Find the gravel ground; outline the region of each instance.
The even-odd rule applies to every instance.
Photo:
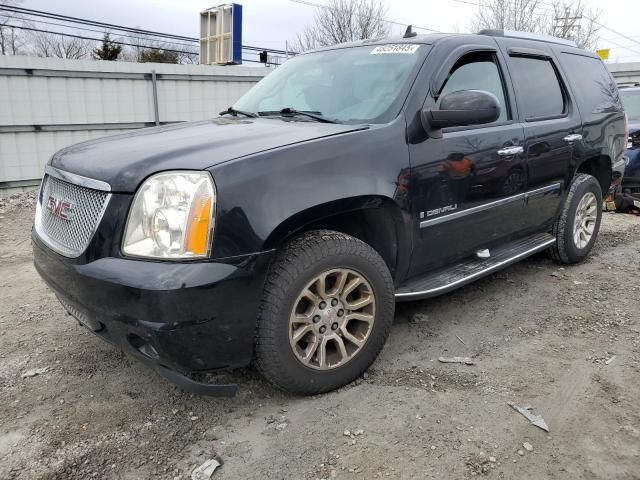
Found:
[[[455,292],[433,300],[399,305],[390,338],[378,361],[361,379],[333,393],[300,399],[275,390],[249,368],[229,375],[241,386],[234,399],[201,398],[181,392],[133,360],[110,347],[71,320],[39,278],[32,265],[29,235],[33,212],[33,196],[20,195],[0,203],[0,475],[0,479],[188,479],[196,466],[213,457],[225,462],[213,475],[214,480],[232,479],[399,478],[463,479],[478,476],[506,479],[542,478],[573,479],[640,479],[640,217],[606,213],[598,242],[589,260],[579,265],[560,269],[543,253]],[[537,428],[506,404],[533,405],[550,426],[549,434]],[[473,355],[477,365],[439,364],[438,356]],[[47,369],[37,376],[22,378],[23,373],[35,368]]]

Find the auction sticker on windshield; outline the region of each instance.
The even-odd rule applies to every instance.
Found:
[[[369,53],[373,55],[380,54],[414,54],[418,49],[420,45],[416,44],[390,44],[388,45],[381,45],[374,48],[374,49]]]

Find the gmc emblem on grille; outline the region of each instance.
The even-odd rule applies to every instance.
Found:
[[[58,199],[52,196],[49,196],[47,202],[47,208],[53,215],[65,220],[69,220],[71,217],[73,212],[74,204],[68,200]]]

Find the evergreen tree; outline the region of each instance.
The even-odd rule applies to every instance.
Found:
[[[119,56],[122,51],[122,46],[116,44],[110,39],[110,35],[107,33],[105,33],[102,43],[101,47],[93,50],[93,55],[94,59],[101,60],[106,60],[113,61],[117,60]]]

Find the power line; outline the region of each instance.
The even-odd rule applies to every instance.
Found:
[[[187,42],[199,43],[200,39],[195,37],[190,37],[136,28],[96,21],[78,17],[73,17],[44,11],[4,5],[0,5],[0,11],[4,10],[14,13],[20,13],[31,16],[57,20],[69,23],[79,23],[85,25],[101,27],[110,30],[114,30],[161,38],[167,38],[181,40]],[[242,49],[259,52],[264,51],[277,54],[288,55],[295,55],[296,52],[246,45],[242,45]],[[65,26],[65,28],[80,28],[73,26]],[[42,20],[34,20],[37,22],[42,22]]]
[[[620,48],[623,48],[630,51],[635,53],[638,55],[640,55],[640,51],[639,51],[627,46],[624,46],[612,40],[608,39],[604,39],[605,41],[610,43]]]
[[[19,7],[3,5],[0,10],[10,11],[16,13],[22,13],[27,15],[43,17],[77,23],[93,26],[97,26],[109,29],[123,31],[127,31],[131,33],[143,34],[148,35],[186,41],[199,41],[198,38],[165,33],[137,28],[124,26],[75,17],[38,10],[30,9]]]
[[[631,37],[621,33],[608,27],[592,18],[589,19],[595,24],[617,35],[622,38],[626,39],[636,44],[640,45],[640,41],[636,40]],[[624,48],[631,49],[628,47],[622,47]]]
[[[98,33],[103,34],[110,33],[104,30],[97,30],[84,27],[63,24],[63,23],[50,22],[43,20],[35,19],[37,20],[30,20],[39,24],[43,24],[63,27],[64,28],[71,28],[75,30],[85,31]],[[133,35],[129,35],[125,33],[116,33],[117,37],[121,37],[128,38],[136,40],[143,40],[147,41],[152,40],[148,37],[142,37]],[[173,45],[181,47],[189,47],[189,45],[184,43],[165,41],[167,40],[162,40],[162,43],[166,45]],[[5,15],[0,14],[0,16],[9,20],[18,20],[18,18],[12,17]],[[7,24],[2,26],[8,26]]]
[[[89,37],[67,33],[48,30],[44,30],[35,28],[16,25],[6,24],[5,27],[50,34],[98,42],[103,40],[99,38]],[[198,52],[180,50],[136,44],[118,41],[116,40],[110,40],[110,42],[114,44],[137,47],[145,49],[160,50],[168,52],[181,53],[192,55],[198,54]]]
[[[319,4],[306,0],[288,0],[292,2],[318,8],[331,9],[332,7],[328,5]],[[409,23],[401,22],[383,18],[382,20],[387,23],[388,23],[405,27],[409,25]],[[412,28],[428,31],[435,33],[443,33],[438,30],[433,29],[412,24]]]
[[[2,26],[4,27],[32,31],[68,37],[99,42],[103,39],[71,34],[63,32],[59,32],[15,25],[7,24]],[[180,53],[190,55],[198,55],[198,52],[194,51],[188,51],[164,48],[162,47],[157,47],[146,45],[135,44],[114,40],[110,40],[110,42],[115,44],[136,47],[151,50],[159,50],[167,52]],[[265,63],[258,60],[243,58],[243,62],[260,63]],[[258,54],[258,52],[251,51],[246,53],[254,54]]]

